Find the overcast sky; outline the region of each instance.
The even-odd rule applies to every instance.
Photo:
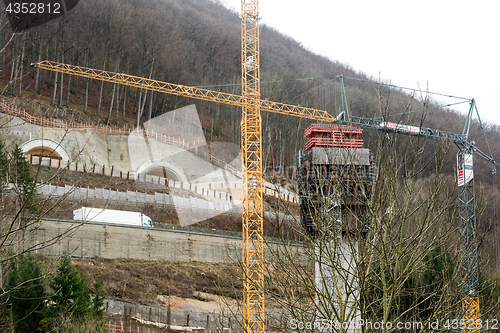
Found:
[[[292,0],[260,0],[260,22],[270,26],[302,43],[309,50],[345,64],[376,79],[380,78],[399,86],[427,89],[433,92],[475,99],[482,121],[500,125],[500,47],[499,43],[500,23],[498,16],[500,6],[496,1],[428,0],[412,1],[390,0],[345,0],[341,1],[315,0],[300,1]],[[240,13],[241,0],[221,0],[228,7]],[[436,100],[445,104],[459,101],[435,96]],[[454,107],[465,114],[468,110],[468,104]]]

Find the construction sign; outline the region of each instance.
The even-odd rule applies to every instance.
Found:
[[[468,184],[473,178],[473,155],[471,154],[458,154],[457,157],[458,184],[459,187]]]

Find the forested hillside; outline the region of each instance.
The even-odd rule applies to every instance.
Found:
[[[64,17],[13,36],[4,16],[0,33],[0,77],[5,98],[18,98],[28,109],[39,101],[53,105],[35,109],[47,117],[63,117],[82,122],[97,122],[133,128],[156,116],[183,106],[195,104],[199,113],[207,141],[227,141],[239,144],[241,110],[235,107],[194,100],[44,71],[28,66],[35,61],[48,60],[136,75],[179,84],[202,87],[237,94],[241,91],[240,21],[238,14],[223,7],[218,1],[202,0],[80,0],[79,4]],[[336,116],[340,106],[338,75],[363,79],[367,79],[360,68],[356,70],[306,50],[297,42],[264,25],[260,31],[262,99],[323,109]],[[391,121],[460,133],[466,119],[452,110],[436,108],[431,100],[371,82],[345,79],[350,113],[357,116],[374,117],[397,115]],[[276,169],[284,170],[295,164],[296,154],[304,145],[303,131],[312,121],[263,112],[263,157],[267,174]],[[496,219],[493,202],[494,197],[491,165],[477,157],[475,168],[478,181],[478,204],[481,208],[479,230],[485,235],[494,235]],[[444,148],[441,142],[426,142],[415,152],[410,144],[411,138],[399,136],[397,148],[400,156],[411,156],[417,153],[430,158],[435,151]],[[488,124],[485,129],[494,156],[500,156],[500,132],[498,127]],[[472,137],[480,149],[489,154],[484,135],[477,122],[472,125]],[[450,146],[443,170],[448,175],[454,175],[456,147]],[[377,147],[381,133],[365,130],[364,137],[367,147]],[[484,239],[492,252],[493,236]],[[400,113],[416,110],[424,111],[402,115]],[[334,43],[333,34],[326,41]]]
[[[202,87],[240,94],[240,23],[238,13],[232,12],[215,1],[185,0],[83,0],[69,13],[60,19],[13,36],[9,28],[3,26],[1,40],[6,49],[1,55],[2,79],[7,86],[5,92],[18,96],[23,91],[42,93],[57,107],[75,104],[83,105],[84,112],[79,121],[99,121],[106,122],[111,125],[126,122],[135,127],[138,117],[140,123],[165,112],[194,103],[201,115],[207,139],[238,142],[240,114],[238,108],[193,100],[90,80],[53,73],[29,67],[30,63],[47,59],[76,65],[125,73],[169,82]],[[287,103],[319,108],[337,114],[340,103],[336,76],[341,74],[352,77],[365,78],[363,73],[307,51],[297,42],[264,25],[261,29],[261,66],[262,98]],[[351,113],[358,116],[376,117],[386,113],[397,113],[425,108],[416,98],[388,88],[346,79],[347,91]],[[293,155],[302,145],[302,130],[311,122],[278,115],[264,114],[264,138],[274,143],[265,154],[268,164],[293,164]],[[462,130],[464,118],[450,111],[432,109],[425,115],[424,126],[458,132]],[[418,114],[411,119],[400,117],[391,121],[406,121],[419,126],[423,115]],[[480,147],[482,138],[478,136],[475,140]],[[295,144],[281,145],[286,142]]]

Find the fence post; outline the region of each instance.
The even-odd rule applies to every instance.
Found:
[[[171,332],[171,312],[170,305],[169,303],[167,310],[167,332]]]

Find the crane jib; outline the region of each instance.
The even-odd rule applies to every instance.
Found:
[[[249,101],[242,96],[183,85],[159,81],[121,73],[117,73],[108,71],[82,67],[45,60],[45,61],[30,64],[34,67],[67,74],[80,76],[98,80],[130,86],[180,96],[213,102],[241,107]],[[293,116],[305,118],[317,121],[330,122],[335,122],[337,119],[325,111],[321,110],[276,102],[258,99],[257,104],[261,111],[277,113]]]

